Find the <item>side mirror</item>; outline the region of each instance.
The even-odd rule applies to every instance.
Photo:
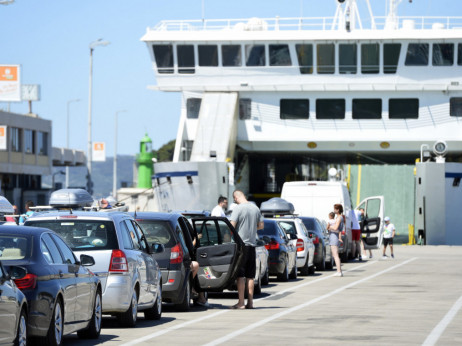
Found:
[[[165,251],[165,248],[163,244],[157,243],[152,243],[151,248],[152,254],[156,254],[161,253]]]
[[[83,254],[81,255],[80,256],[80,264],[83,266],[91,266],[95,265],[95,261],[93,257],[88,255]]]
[[[17,266],[11,266],[8,272],[9,278],[14,280],[16,279],[20,279],[24,278],[27,274],[27,270],[23,267]]]
[[[308,235],[308,236],[311,240],[313,237],[313,233],[309,232]]]

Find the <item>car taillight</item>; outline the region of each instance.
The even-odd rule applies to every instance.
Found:
[[[271,242],[265,245],[265,248],[268,250],[275,250],[279,249],[280,245],[279,243],[275,241],[271,241]]]
[[[297,239],[296,248],[297,246],[297,252],[305,251],[304,250],[304,243],[303,239]]]
[[[126,256],[124,252],[120,250],[113,250],[112,253],[110,263],[109,272],[128,272],[128,264]]]
[[[316,236],[313,240],[313,244],[319,244],[319,237]]]
[[[36,286],[37,276],[34,274],[27,273],[23,278],[19,279],[14,279],[14,281],[16,285],[20,290],[29,289],[34,289]]]
[[[183,261],[183,251],[179,243],[178,242],[171,250],[170,263],[173,264],[178,263],[182,263]]]

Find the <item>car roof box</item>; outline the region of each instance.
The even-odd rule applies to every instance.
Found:
[[[265,215],[272,215],[277,214],[282,215],[293,214],[294,212],[294,208],[293,204],[281,198],[271,198],[270,200],[266,201],[261,204],[260,209],[261,213]]]
[[[86,190],[82,189],[61,189],[53,192],[50,197],[49,205],[56,208],[78,208],[91,207],[94,201],[92,197]]]
[[[0,213],[3,214],[13,214],[14,212],[13,206],[11,204],[4,196],[0,196]]]

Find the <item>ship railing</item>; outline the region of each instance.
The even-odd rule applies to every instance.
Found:
[[[278,17],[273,18],[224,19],[186,20],[165,20],[160,22],[155,26],[149,29],[155,31],[224,31],[271,31],[294,30],[321,30],[346,29],[339,26],[334,17],[279,18]],[[395,24],[394,29],[413,29],[417,30],[446,29],[462,29],[462,17],[412,16],[397,17],[393,20]],[[362,21],[361,27],[365,29],[376,29],[381,30],[390,28],[390,17],[382,16],[384,17],[377,16],[372,20],[368,18]]]

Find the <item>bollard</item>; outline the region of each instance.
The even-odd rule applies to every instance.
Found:
[[[407,245],[415,245],[416,243],[414,232],[414,225],[410,224],[408,224],[408,233],[409,241]]]

